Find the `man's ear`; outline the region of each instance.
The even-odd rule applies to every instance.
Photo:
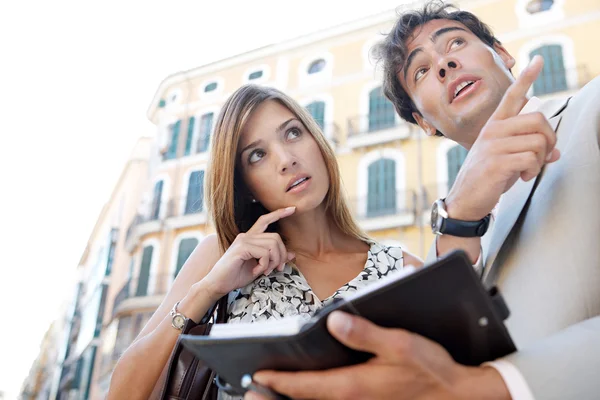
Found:
[[[503,62],[506,68],[510,70],[511,69],[515,66],[516,62],[515,60],[505,48],[501,44],[495,43],[493,46],[494,51],[499,55]]]
[[[437,129],[422,117],[422,115],[416,112],[413,112],[412,115],[415,120],[417,123],[426,134],[426,135],[431,136],[435,136]]]

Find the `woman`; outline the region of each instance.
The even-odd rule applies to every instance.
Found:
[[[212,160],[207,176],[207,200],[217,233],[204,239],[188,259],[162,303],[136,339],[119,360],[113,373],[109,395],[111,399],[145,399],[149,396],[165,365],[180,333],[173,325],[170,313],[172,309],[197,322],[218,299],[229,293],[228,323],[258,321],[295,315],[310,315],[334,299],[378,279],[406,264],[421,265],[421,260],[397,248],[382,246],[370,240],[356,225],[342,196],[339,169],[333,152],[315,121],[294,100],[274,89],[248,85],[237,90],[223,106],[215,127],[211,150]]]

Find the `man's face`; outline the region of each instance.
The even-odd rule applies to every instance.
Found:
[[[462,24],[458,22],[446,20],[433,20],[417,28],[408,42],[407,58],[403,68],[396,76],[422,115],[412,113],[420,126],[429,134],[433,135],[438,130],[451,139],[469,148],[475,140],[479,132],[497,107],[505,92],[514,79],[508,70],[514,66],[514,60],[502,46],[496,45],[492,49],[488,46]]]

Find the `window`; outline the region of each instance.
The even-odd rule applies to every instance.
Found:
[[[325,67],[326,65],[326,61],[322,58],[321,58],[312,62],[309,66],[307,70],[308,75],[309,74],[315,74],[322,71]]]
[[[460,145],[456,145],[451,148],[447,151],[447,160],[448,182],[448,190],[449,192],[467,155],[468,151]]]
[[[371,132],[393,127],[395,124],[395,112],[393,104],[383,95],[381,87],[377,87],[369,92],[369,104],[368,127],[368,131]]]
[[[205,114],[200,117],[199,134],[197,143],[196,148],[196,152],[200,153],[202,152],[206,152],[208,149],[213,122],[214,113],[210,112]]]
[[[188,187],[185,210],[185,214],[189,214],[198,213],[203,211],[203,193],[204,175],[204,171],[195,171],[190,174],[188,183]]]
[[[537,96],[567,90],[567,80],[564,62],[562,45],[557,44],[542,46],[530,52],[529,57],[530,59],[539,54],[544,58],[544,67],[538,78],[533,85],[533,94]]]
[[[155,220],[159,219],[160,214],[161,202],[163,186],[163,180],[157,181],[154,187],[152,205],[150,219]]]
[[[367,208],[367,217],[374,217],[392,214],[396,212],[396,161],[384,158],[371,163],[368,168],[368,185]]]
[[[306,106],[307,111],[308,111],[322,129],[324,128],[325,110],[325,101],[314,101]]]
[[[258,79],[262,77],[263,76],[263,72],[262,70],[258,70],[253,72],[248,75],[248,80],[250,81]]]
[[[554,4],[554,0],[532,0],[528,2],[526,6],[526,10],[529,14],[533,14],[541,12],[550,10]]]
[[[204,87],[204,92],[207,93],[214,91],[217,89],[217,82],[212,82],[208,84]]]
[[[199,241],[195,238],[186,238],[181,241],[179,245],[176,268],[173,279],[175,278],[181,269],[183,265],[193,251],[197,245]]]
[[[153,250],[153,246],[146,246],[143,250],[141,263],[136,292],[136,297],[142,296],[146,296],[148,293],[148,289],[150,278],[150,269],[152,260]]]
[[[163,160],[168,160],[176,158],[177,154],[177,151],[179,136],[181,121],[179,120],[173,124],[168,126],[169,142],[169,146],[167,152],[163,156]]]
[[[191,150],[193,139],[194,128],[195,122],[195,117],[193,116],[189,118],[188,123],[188,127],[186,141],[185,150],[184,155],[187,156],[191,154]]]
[[[164,108],[166,104],[166,103],[164,99],[160,99],[158,107],[160,108]]]

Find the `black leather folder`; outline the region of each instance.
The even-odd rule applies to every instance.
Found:
[[[503,322],[508,316],[509,312],[497,290],[486,290],[475,272],[471,263],[464,252],[456,251],[400,279],[390,278],[359,291],[348,299],[336,302],[325,307],[309,320],[302,324],[297,332],[277,335],[267,333],[257,336],[218,337],[183,335],[182,343],[219,375],[220,380],[226,382],[239,393],[245,393],[240,383],[243,375],[266,369],[290,371],[326,369],[364,362],[373,355],[348,349],[332,337],[326,327],[326,316],[334,310],[340,310],[359,315],[381,326],[405,329],[426,337],[441,344],[457,362],[467,365],[477,365],[515,352],[515,346]]]

